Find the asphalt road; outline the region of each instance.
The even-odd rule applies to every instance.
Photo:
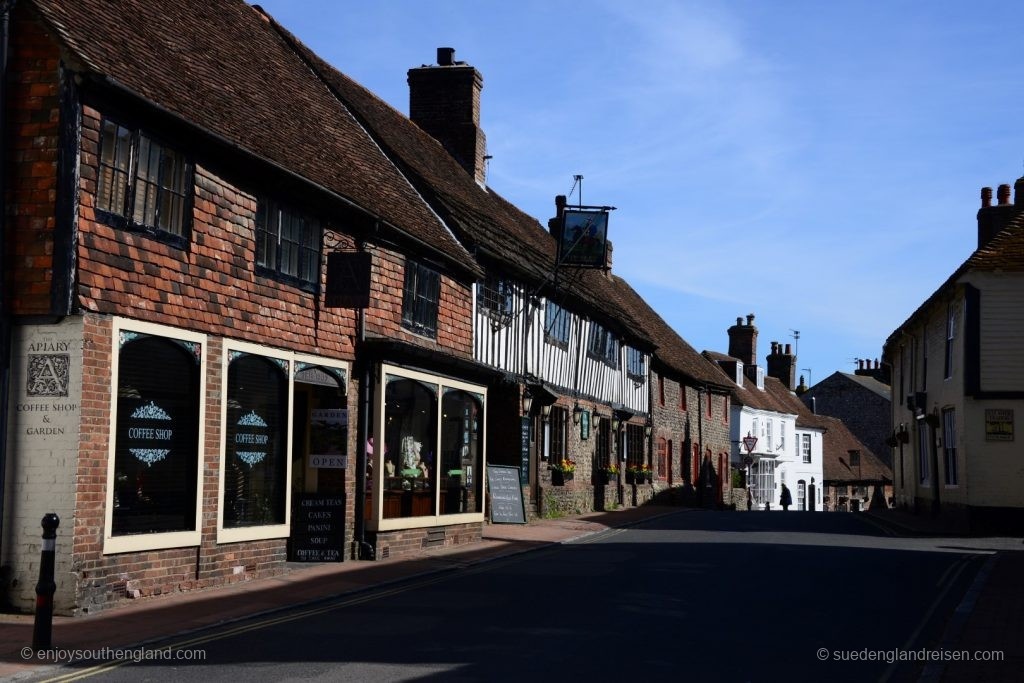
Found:
[[[835,513],[725,513],[682,511],[629,529],[606,532],[571,543],[312,607],[177,638],[172,645],[206,650],[206,661],[125,663],[100,669],[78,664],[77,672],[104,681],[286,681],[511,680],[544,681],[822,681],[917,680],[919,666],[847,660],[864,652],[919,648],[937,643],[947,620],[985,559],[985,549],[940,539],[895,539],[856,515]]]

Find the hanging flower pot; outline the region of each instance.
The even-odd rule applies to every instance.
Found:
[[[555,486],[564,486],[566,482],[573,480],[574,476],[574,472],[568,472],[560,470],[552,470],[551,474],[552,476],[552,484]]]

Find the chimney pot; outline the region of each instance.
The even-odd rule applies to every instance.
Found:
[[[771,353],[772,355],[776,355],[778,351],[778,342],[776,341],[772,341],[771,344]]]
[[[1010,185],[1006,184],[1002,184],[998,186],[997,194],[998,205],[1010,205]]]
[[[785,354],[788,355],[792,355],[791,346],[792,345],[788,343],[786,344],[785,345]]]
[[[879,369],[880,367],[879,359],[876,358],[874,361],[874,369]]]
[[[982,187],[981,190],[981,194],[982,208],[987,208],[992,206],[992,200],[993,192],[991,187]]]
[[[743,322],[743,318],[741,317],[737,317],[736,320],[736,325],[738,326],[742,326]]]
[[[437,63],[441,66],[451,66],[454,62],[454,55],[455,49],[450,47],[439,47],[437,50]]]
[[[1014,204],[1018,206],[1024,205],[1024,177],[1022,177],[1017,179],[1014,185]]]
[[[746,316],[747,325],[750,326],[752,325],[755,318],[755,314],[751,313]]]

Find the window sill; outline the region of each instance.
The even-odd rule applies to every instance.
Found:
[[[187,226],[183,226],[183,236],[154,227],[136,223],[123,216],[101,209],[95,209],[96,222],[98,222],[128,233],[137,234],[178,249],[185,250],[189,247],[190,240],[189,235],[190,231]]]
[[[317,294],[319,289],[317,284],[303,280],[299,278],[281,273],[277,271],[255,264],[254,269],[255,274],[298,289],[311,294]]]
[[[217,544],[286,538],[290,535],[290,526],[287,522],[283,524],[232,528],[219,527],[217,531]]]
[[[169,532],[146,534],[137,534],[110,536],[105,534],[102,553],[105,555],[122,553],[151,551],[183,547],[195,547],[200,545],[201,537],[200,531],[194,531]]]
[[[426,330],[417,329],[403,322],[401,325],[402,329],[410,333],[427,341],[437,343],[436,332],[435,330],[432,334]]]

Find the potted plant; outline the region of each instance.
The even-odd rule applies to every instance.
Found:
[[[627,478],[629,482],[638,485],[646,483],[649,479],[651,474],[651,470],[649,465],[645,463],[643,464],[632,465],[627,468]]]
[[[567,481],[571,481],[574,477],[576,466],[575,462],[564,457],[563,459],[554,461],[551,465],[552,483],[555,486],[563,486]]]
[[[604,485],[615,484],[618,480],[620,470],[617,464],[611,464],[599,469],[599,483],[606,484]]]

